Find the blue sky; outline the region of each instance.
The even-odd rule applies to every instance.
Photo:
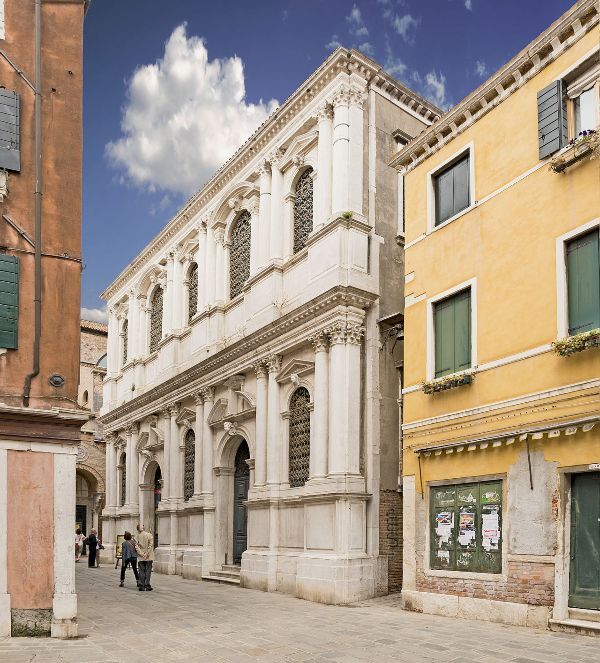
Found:
[[[101,320],[103,305],[98,295],[163,227],[183,203],[252,132],[278,102],[285,100],[319,65],[337,44],[361,48],[400,80],[444,108],[456,104],[571,6],[568,0],[270,0],[209,2],[204,0],[94,0],[86,18],[84,52],[84,98],[83,273],[82,296],[83,316]]]

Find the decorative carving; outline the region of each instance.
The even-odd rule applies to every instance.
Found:
[[[333,110],[330,104],[326,103],[317,111],[316,116],[318,122],[325,120],[331,121],[333,118]]]
[[[302,174],[296,183],[294,205],[294,242],[293,250],[296,254],[305,247],[307,239],[313,229],[313,187],[312,168],[307,168]]]
[[[349,103],[356,106],[363,107],[366,100],[367,96],[364,90],[355,88],[352,88],[349,92]]]
[[[294,373],[290,375],[290,380],[293,385],[297,387],[300,385],[300,379],[298,375],[299,374]]]
[[[204,403],[204,397],[201,391],[200,391],[193,394],[193,397],[195,405],[200,405]]]
[[[323,331],[321,331],[316,334],[310,337],[309,340],[312,344],[315,352],[323,352],[328,350],[329,342],[328,335]]]
[[[310,395],[307,389],[299,386],[293,394],[290,401],[289,436],[289,482],[291,487],[303,486],[309,477],[310,455]]]
[[[271,165],[272,168],[277,167],[281,161],[284,153],[283,149],[276,149],[268,155],[267,160]]]
[[[258,198],[254,198],[254,199],[250,201],[247,205],[247,208],[251,216],[255,216],[259,214],[259,203]]]
[[[224,229],[221,227],[215,227],[217,228],[213,228],[213,235],[215,240],[217,244],[223,245],[224,243]]]
[[[230,262],[230,298],[233,299],[241,293],[244,285],[250,275],[251,226],[250,217],[250,213],[245,209],[239,216],[235,222],[231,235]]]
[[[257,170],[257,171],[260,176],[264,175],[272,173],[271,172],[271,166],[269,162],[268,161],[264,161],[258,165]]]
[[[239,211],[242,200],[243,199],[239,196],[235,196],[235,197],[230,198],[227,203],[230,208],[231,209],[235,211]]]
[[[174,403],[167,406],[167,410],[170,417],[176,416],[179,414],[180,408],[179,404],[178,403]]]
[[[85,461],[89,456],[89,452],[84,446],[80,445],[79,445],[77,453],[76,460],[77,463],[81,463]]]
[[[223,425],[226,432],[229,436],[235,436],[238,432],[237,428],[235,423],[230,421],[225,421]]]
[[[346,339],[347,343],[354,344],[360,344],[365,331],[364,327],[358,324],[348,324],[346,328]]]
[[[292,164],[298,168],[299,168],[303,166],[305,162],[305,155],[297,155],[292,158]]]
[[[215,397],[215,388],[212,386],[207,386],[200,389],[199,392],[206,403],[207,402],[213,402]]]
[[[275,373],[279,372],[281,368],[282,358],[280,355],[270,355],[266,360],[267,365],[269,373]]]
[[[348,105],[350,101],[350,93],[349,89],[345,86],[341,86],[336,92],[332,100],[332,105],[334,109],[338,106]]]
[[[254,363],[253,368],[256,373],[257,379],[266,378],[267,374],[267,367],[264,361],[261,360]]]
[[[338,344],[345,343],[346,333],[345,323],[339,322],[330,327],[327,331],[330,338],[330,342],[333,346],[333,344]]]

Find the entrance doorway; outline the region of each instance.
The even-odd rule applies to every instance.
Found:
[[[76,529],[79,528],[86,536],[88,532],[87,527],[87,505],[81,505],[77,504],[76,507]]]
[[[250,452],[246,441],[243,439],[238,448],[235,459],[234,488],[233,521],[233,563],[240,566],[243,552],[247,549],[247,512],[245,502],[248,497],[250,474],[250,470],[246,461],[250,458]]]
[[[158,516],[158,509],[161,499],[162,477],[160,468],[158,465],[155,472],[153,491],[154,504],[153,519],[153,526],[154,548],[158,548],[159,540],[158,525],[159,521]]]
[[[573,475],[571,487],[571,499],[572,503],[571,520],[569,602],[569,607],[596,610],[600,610],[600,471]]]

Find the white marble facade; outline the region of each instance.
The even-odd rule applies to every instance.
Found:
[[[109,308],[108,374],[105,380],[102,419],[107,440],[107,500],[103,514],[106,555],[113,555],[116,536],[140,521],[157,534],[156,570],[200,579],[226,564],[241,563],[241,585],[332,603],[345,603],[387,591],[387,559],[379,554],[379,496],[382,457],[395,458],[394,482],[398,476],[398,435],[382,436],[383,401],[391,402],[397,430],[397,390],[382,394],[379,377],[382,350],[379,321],[386,312],[401,311],[403,293],[384,284],[403,280],[396,260],[385,255],[384,245],[398,251],[397,174],[387,166],[393,147],[394,128],[414,136],[434,120],[438,111],[385,74],[376,64],[355,51],[337,50],[257,131],[103,293]]]

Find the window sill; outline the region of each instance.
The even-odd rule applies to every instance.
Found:
[[[508,580],[505,572],[499,574],[489,573],[481,573],[469,571],[452,571],[440,569],[424,569],[424,575],[427,577],[439,577],[451,579],[476,580],[485,581],[500,582]]]
[[[600,135],[594,130],[592,133],[585,137],[580,138],[573,143],[568,145],[551,159],[550,164],[550,170],[555,173],[559,174],[564,172],[570,167],[583,160],[587,157],[592,158],[600,149]]]
[[[585,350],[600,347],[600,329],[596,329],[578,334],[562,339],[560,339],[552,343],[552,347],[555,353],[560,356],[565,357],[581,352]]]
[[[474,374],[470,372],[461,373],[452,374],[425,382],[422,385],[422,392],[429,395],[452,389],[473,383]]]
[[[475,201],[459,212],[436,226],[434,220],[431,220],[433,223],[429,230],[429,235],[445,227],[449,224],[463,216],[478,206],[478,201]]]

